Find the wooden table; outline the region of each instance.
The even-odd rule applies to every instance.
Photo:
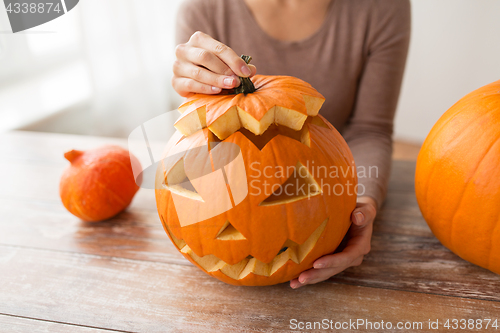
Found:
[[[313,322],[325,319],[340,322],[363,320],[396,324],[400,322],[423,322],[422,330],[397,330],[402,331],[428,331],[428,321],[440,321],[440,329],[447,319],[500,319],[500,276],[463,261],[445,248],[435,239],[421,216],[414,196],[413,179],[415,162],[395,161],[387,201],[375,224],[371,251],[361,266],[349,269],[326,282],[293,290],[286,284],[269,287],[237,287],[225,284],[208,276],[193,266],[179,254],[165,234],[157,215],[153,190],[140,189],[129,209],[110,221],[96,224],[84,223],[66,211],[59,200],[58,185],[61,172],[69,164],[63,158],[63,152],[74,148],[87,149],[107,143],[126,145],[125,140],[79,136],[25,132],[11,132],[0,136],[0,332],[93,332],[116,331],[151,332],[228,332],[251,331],[268,332],[291,331],[290,320]],[[370,331],[361,326],[357,331]]]

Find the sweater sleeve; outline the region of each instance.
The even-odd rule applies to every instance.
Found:
[[[216,39],[217,39],[215,26],[213,20],[214,10],[214,1],[210,0],[185,0],[181,5],[177,14],[176,25],[176,45],[188,42],[190,38],[197,30],[205,33]]]
[[[409,45],[411,22],[410,4],[408,0],[379,0],[371,2],[373,7],[370,16],[365,47],[366,53],[366,59],[359,83],[353,112],[344,129],[343,134],[352,151],[358,171],[359,183],[358,194],[369,196],[376,200],[378,207],[382,205],[386,195],[391,165],[393,122],[401,85]]]

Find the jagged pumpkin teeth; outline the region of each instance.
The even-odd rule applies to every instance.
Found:
[[[308,116],[316,116],[324,101],[324,97],[302,80],[293,77],[281,76],[274,77],[257,75],[251,79],[257,89],[253,94],[222,95],[208,95],[196,94],[189,98],[179,109],[182,114],[181,118],[176,122],[175,127],[184,135],[188,136],[207,126],[214,133],[223,140],[242,127],[257,135],[261,134],[273,123],[285,126],[295,130],[300,130]]]
[[[289,259],[298,265],[303,260],[312,249],[324,230],[328,221],[326,219],[310,236],[303,244],[297,244],[290,240],[286,240],[287,249],[278,253],[271,262],[265,263],[255,258],[246,258],[235,264],[231,265],[226,263],[222,260],[213,255],[208,255],[201,257],[196,254],[190,247],[176,238],[174,242],[178,246],[182,244],[181,252],[189,256],[198,264],[208,272],[213,272],[219,270],[227,276],[233,279],[242,279],[251,273],[263,276],[270,276],[283,267]]]
[[[185,136],[179,141],[180,135],[168,144],[164,158],[157,171],[156,184],[156,198],[158,211],[165,230],[172,241],[185,258],[209,275],[231,284],[252,286],[277,284],[297,278],[300,273],[312,267],[315,260],[334,251],[340,243],[349,229],[351,212],[356,206],[356,168],[349,148],[340,133],[318,113],[325,99],[311,85],[297,78],[280,76],[256,76],[251,79],[241,78],[242,84],[231,95],[227,92],[217,95],[193,95],[179,109],[181,116],[174,126]],[[331,176],[330,171],[333,166],[338,172]]]

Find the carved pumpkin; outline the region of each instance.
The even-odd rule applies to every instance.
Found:
[[[105,146],[100,148],[86,151],[72,150],[64,154],[65,158],[72,164],[63,172],[60,183],[60,196],[64,205],[69,212],[85,221],[92,222],[104,220],[113,217],[128,206],[139,188],[135,182],[132,170],[131,160],[135,163],[139,164],[138,160],[125,149],[115,146]]]
[[[350,215],[356,204],[355,189],[357,178],[352,155],[342,136],[318,112],[325,99],[308,84],[296,78],[280,76],[256,76],[252,78],[256,91],[237,94],[207,95],[196,94],[188,99],[179,109],[182,114],[175,126],[180,133],[169,142],[165,159],[158,169],[156,182],[156,196],[158,212],[165,230],[180,252],[194,264],[210,275],[233,285],[269,285],[289,281],[311,267],[314,260],[335,250],[350,227]]]
[[[500,81],[496,81],[468,94],[451,107],[435,124],[425,141],[418,156],[415,180],[416,195],[421,212],[435,236],[449,249],[462,258],[475,264],[500,274],[500,114]]]

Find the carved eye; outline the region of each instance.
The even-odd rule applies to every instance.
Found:
[[[164,181],[164,185],[172,192],[178,195],[190,198],[194,200],[202,201],[202,197],[200,195],[196,190],[187,176],[185,172],[184,165],[184,160],[182,157],[171,169],[168,173]]]
[[[216,239],[221,240],[239,240],[246,239],[241,232],[236,229],[229,221],[226,221],[225,223],[218,233],[216,237]]]
[[[266,206],[282,204],[286,204],[306,198],[307,198],[321,194],[321,188],[305,166],[303,166],[299,161],[291,173],[291,176],[276,190],[267,198],[258,205],[262,206]]]

